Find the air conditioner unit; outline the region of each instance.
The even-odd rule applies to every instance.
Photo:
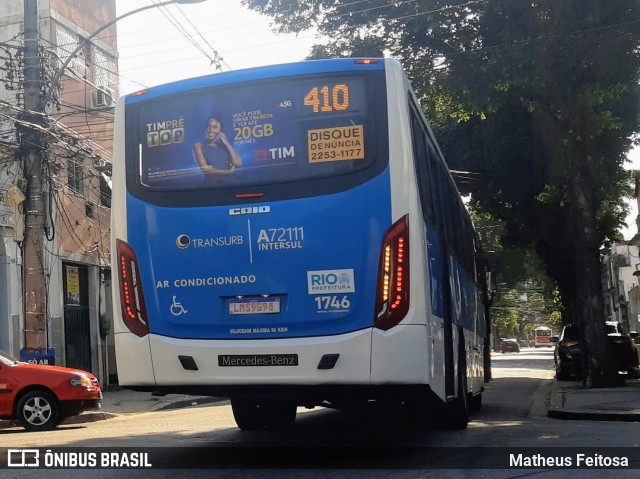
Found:
[[[115,91],[109,88],[105,87],[99,87],[94,91],[93,98],[93,108],[111,108],[115,107],[116,100],[116,96]]]

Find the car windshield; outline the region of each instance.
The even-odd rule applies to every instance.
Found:
[[[19,362],[19,360],[13,357],[7,353],[2,350],[0,350],[0,362],[3,362],[7,364],[15,364]]]
[[[618,333],[622,333],[621,329],[617,323],[607,323],[606,326],[606,332],[607,334]]]
[[[566,326],[563,332],[563,339],[565,340],[572,339],[570,340],[579,339],[579,331],[577,326],[575,325],[570,325]]]

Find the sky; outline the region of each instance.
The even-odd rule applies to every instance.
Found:
[[[315,41],[314,32],[283,35],[273,33],[270,27],[271,19],[242,6],[240,0],[209,0],[199,4],[174,6],[152,9],[132,15],[117,22],[120,81],[120,95],[124,95],[144,88],[177,80],[210,74],[221,71],[211,64],[211,59],[217,59],[222,71],[227,71],[266,65],[298,61],[306,57]],[[116,0],[116,12],[118,16],[149,4],[157,3],[161,0]],[[622,230],[624,238],[628,240],[637,232],[635,222],[638,212],[636,200],[629,200],[631,212],[627,219],[628,227]],[[629,156],[628,169],[640,169],[640,149],[636,149]],[[186,37],[191,37],[205,52],[199,51]],[[187,34],[181,32],[179,27],[186,30]]]
[[[303,60],[315,41],[312,31],[296,35],[275,35],[270,28],[271,19],[241,6],[240,0],[209,0],[199,4],[155,8],[132,15],[117,22],[120,82],[120,94],[124,95],[143,88],[186,78],[205,75],[220,71],[211,65],[211,59],[222,58],[220,65],[223,71]],[[138,8],[155,3],[160,0],[116,0],[116,12],[118,16]],[[191,37],[205,52],[199,51],[186,37]],[[186,30],[188,35],[183,34],[174,23]],[[167,18],[163,13],[171,14],[174,18]]]

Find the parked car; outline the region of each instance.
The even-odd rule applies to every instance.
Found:
[[[64,418],[76,415],[85,410],[99,408],[102,395],[98,380],[90,373],[82,370],[53,366],[22,363],[0,349],[0,392],[5,393],[0,395],[0,419],[13,419],[30,432],[54,429]]]
[[[606,321],[606,330],[608,338],[613,345],[613,350],[615,357],[615,361],[618,366],[618,370],[626,373],[633,377],[638,377],[639,360],[634,338],[639,337],[637,332],[626,333],[620,323],[616,321]]]
[[[501,344],[501,351],[502,353],[511,352],[520,352],[520,347],[518,343],[517,339],[505,339]]]
[[[569,379],[572,376],[582,377],[582,350],[578,325],[576,324],[567,324],[563,329],[560,336],[554,336],[550,339],[555,345],[554,354],[554,358],[556,373],[556,379],[560,381]]]
[[[573,376],[580,378],[584,377],[582,362],[583,352],[578,324],[572,323],[564,327],[559,337],[553,336],[552,340],[555,344],[554,356],[556,371],[556,379],[561,380],[566,380]],[[636,378],[639,374],[637,349],[632,338],[637,337],[637,333],[626,334],[620,324],[614,321],[606,321],[607,336],[613,346],[612,350],[615,356],[615,363],[620,372]]]

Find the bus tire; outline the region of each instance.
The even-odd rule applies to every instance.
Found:
[[[412,427],[420,430],[425,429],[440,429],[443,425],[441,420],[444,406],[444,402],[439,399],[436,395],[431,392],[419,392],[412,395],[403,401],[403,413],[407,423]]]
[[[295,421],[297,408],[295,403],[288,401],[273,399],[275,400],[267,400],[260,403],[259,410],[263,423],[268,430],[287,430],[293,428]]]
[[[237,425],[242,431],[248,431],[261,430],[265,428],[265,424],[257,401],[247,398],[231,398],[231,403],[233,415]]]
[[[476,395],[471,395],[469,402],[469,407],[470,411],[480,411],[482,407],[482,393],[480,393]]]
[[[461,351],[458,363],[458,395],[453,401],[447,404],[447,410],[448,425],[450,429],[466,429],[468,425],[470,413],[469,394],[468,396],[467,387],[466,362]]]

